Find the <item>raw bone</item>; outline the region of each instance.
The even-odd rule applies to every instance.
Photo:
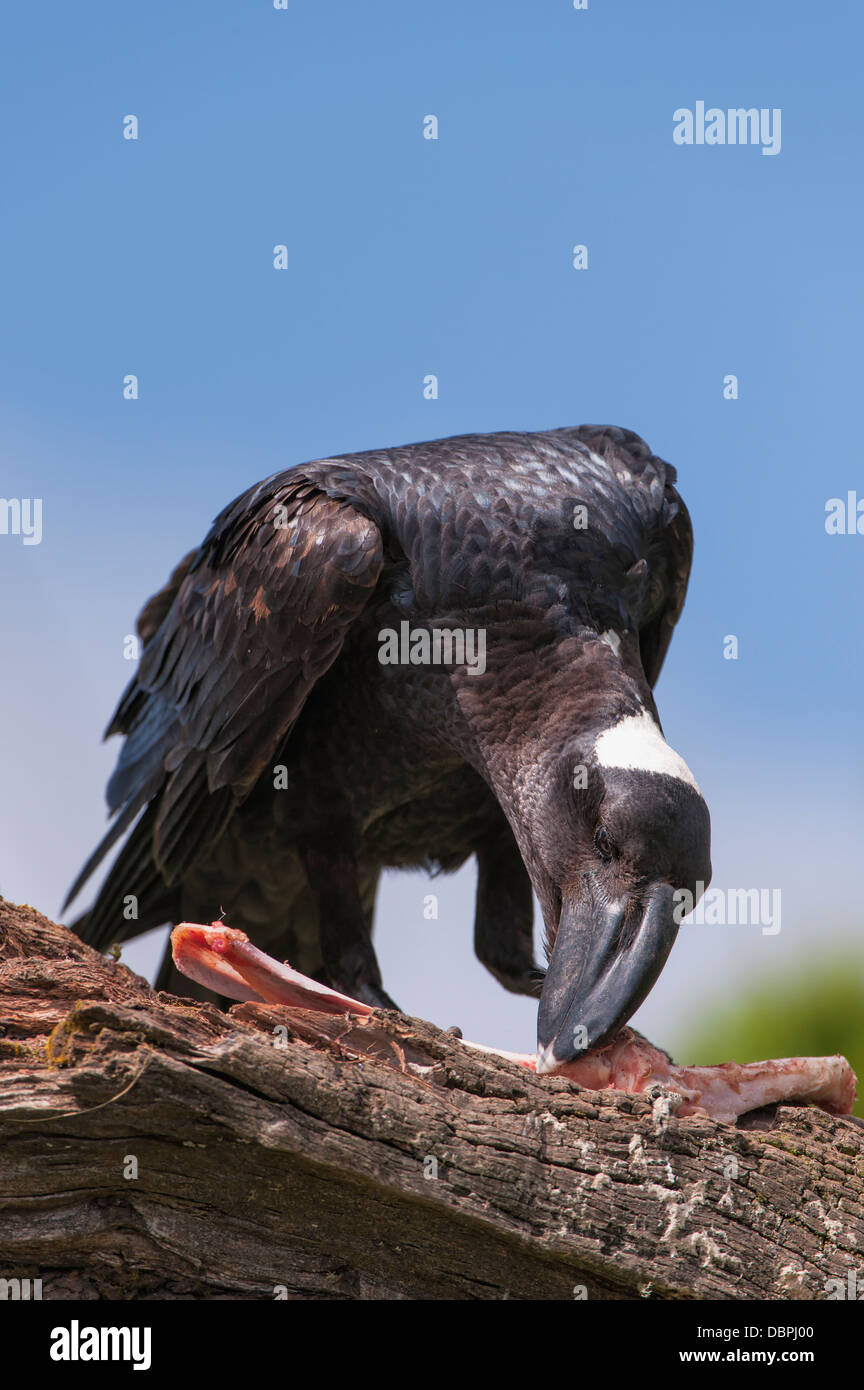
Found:
[[[731,1062],[713,1066],[678,1066],[633,1030],[625,1028],[610,1043],[552,1072],[591,1090],[616,1089],[640,1094],[658,1086],[668,1096],[678,1115],[706,1114],[719,1121],[734,1121],[740,1114],[776,1102],[794,1100],[811,1102],[832,1114],[850,1114],[856,1095],[856,1078],[845,1057],[791,1058],[744,1064]],[[174,962],[182,973],[217,992],[243,1001],[279,1004],[291,1008],[367,1019],[376,1011],[313,980],[256,948],[244,933],[216,922],[208,926],[183,922],[173,930],[171,939]],[[467,1047],[511,1060],[530,1070],[536,1069],[536,1057],[464,1042]],[[375,1030],[357,1029],[350,1034],[350,1045],[362,1051],[363,1032],[373,1040]]]

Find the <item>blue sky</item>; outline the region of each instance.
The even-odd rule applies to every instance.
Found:
[[[98,739],[131,669],[122,648],[140,607],[226,502],[258,478],[307,458],[470,431],[611,422],[635,429],[676,466],[695,525],[696,557],[690,596],[657,692],[667,735],[695,770],[713,812],[715,885],[782,889],[783,929],[686,927],[640,1022],[658,1043],[685,1038],[688,1023],[737,982],[836,941],[862,948],[859,874],[862,798],[860,593],[864,536],[826,536],[825,501],[864,486],[858,428],[862,335],[860,7],[737,0],[719,7],[629,3],[405,3],[187,3],[18,6],[6,19],[0,67],[5,212],[0,228],[3,287],[0,381],[1,496],[43,498],[42,544],[0,534],[2,676],[0,891],[51,913],[104,826],[103,786],[117,751]],[[499,1046],[533,1046],[534,1006],[504,993],[471,957],[472,870],[439,882],[439,922],[424,921],[422,877],[389,877],[380,899],[378,939],[386,985],[405,1008]],[[782,109],[782,148],[675,145],[673,111],[706,106]],[[126,953],[137,968],[152,968],[153,944]],[[139,376],[139,400],[122,399],[125,374]],[[588,270],[572,269],[573,245],[588,246]],[[140,120],[138,141],[121,138],[126,114]],[[723,660],[725,635],[739,637],[739,659]],[[273,246],[288,246],[288,269],[273,270]],[[423,399],[426,374],[438,375],[439,399]],[[427,114],[439,118],[438,141],[421,136]],[[739,399],[723,399],[723,378],[738,376]]]

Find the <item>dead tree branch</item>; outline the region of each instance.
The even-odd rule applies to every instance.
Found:
[[[354,1023],[267,1006],[237,1005],[228,1013],[153,991],[124,965],[102,957],[37,912],[0,902],[0,1276],[42,1278],[44,1298],[194,1298],[478,1299],[822,1299],[828,1284],[862,1263],[864,1242],[864,1132],[856,1123],[801,1106],[749,1115],[738,1127],[666,1114],[647,1097],[580,1090],[568,1081],[535,1077],[512,1062],[473,1052],[427,1023],[392,1014],[374,1015],[374,1040]]]

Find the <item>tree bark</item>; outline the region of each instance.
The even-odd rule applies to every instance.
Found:
[[[399,1014],[377,1013],[369,1027],[265,1005],[236,1005],[228,1012],[152,990],[123,964],[101,956],[35,911],[0,902],[0,1277],[41,1278],[44,1298],[589,1299],[822,1299],[864,1261],[864,1131],[857,1122],[798,1105],[763,1110],[732,1126],[701,1118],[680,1119],[649,1097],[585,1090],[464,1047],[455,1036]]]

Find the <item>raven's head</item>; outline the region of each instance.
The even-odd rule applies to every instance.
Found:
[[[686,762],[667,744],[652,713],[646,710],[623,716],[606,729],[568,741],[547,767],[542,808],[534,802],[532,856],[546,921],[550,960],[542,991],[538,1021],[539,1071],[549,1071],[612,1038],[642,1003],[658,977],[676,937],[680,920],[710,880],[710,823],[707,807]],[[674,894],[683,888],[693,895],[685,910]]]

